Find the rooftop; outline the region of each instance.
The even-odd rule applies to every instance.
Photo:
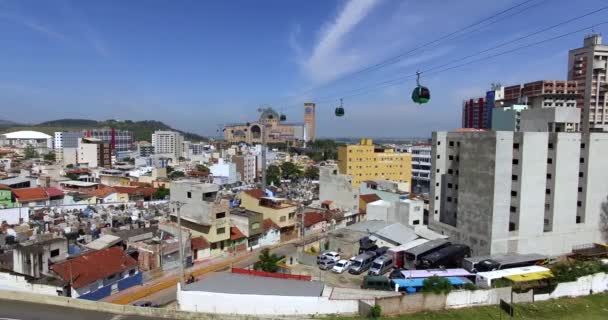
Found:
[[[326,220],[324,215],[320,212],[309,212],[304,214],[304,225],[305,227],[309,227]]]
[[[41,132],[35,131],[18,131],[14,132],[8,133],[2,135],[7,139],[39,139],[48,139],[52,138],[51,136]]]
[[[87,248],[95,250],[100,250],[108,248],[112,246],[121,241],[121,238],[118,236],[106,234],[104,235],[103,235],[99,238],[85,245]]]
[[[68,181],[64,181],[60,182],[60,185],[72,186],[81,187],[92,187],[98,185],[98,183],[91,182],[87,182],[74,180],[70,180]]]
[[[308,281],[262,277],[238,274],[222,272],[210,274],[200,281],[184,286],[184,291],[200,291],[233,294],[245,294],[268,295],[318,297],[320,297],[324,288],[324,283],[317,281]]]
[[[31,188],[13,189],[13,193],[16,199],[21,202],[38,201],[48,200],[49,197],[44,188],[40,187],[34,187],[36,188]]]

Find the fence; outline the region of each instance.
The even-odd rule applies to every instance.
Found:
[[[272,273],[261,271],[252,270],[237,268],[232,268],[232,273],[250,275],[264,277],[276,278],[285,279],[289,279],[307,281],[311,281],[311,276],[305,275],[297,275],[281,273]]]

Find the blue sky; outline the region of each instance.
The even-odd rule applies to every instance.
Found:
[[[353,76],[348,75],[489,16],[525,0],[437,0],[283,1],[279,0],[199,1],[134,0],[124,1],[74,1],[0,0],[0,108],[0,118],[29,123],[62,118],[161,120],[175,127],[207,135],[214,134],[220,124],[255,119],[258,106],[269,105],[286,113],[290,121],[302,121],[302,102],[318,100],[318,135],[323,136],[360,136],[383,137],[428,136],[434,130],[449,130],[459,127],[462,100],[483,94],[493,81],[508,85],[542,79],[566,79],[568,50],[582,45],[583,32],[504,56],[423,78],[432,91],[432,102],[421,107],[411,103],[410,94],[415,83],[410,80],[352,97],[354,89],[367,88],[387,80],[409,75],[524,35],[606,5],[605,0],[535,0],[521,7],[530,9],[472,33],[428,47],[383,68]],[[607,21],[607,10],[489,53],[490,54]],[[337,120],[332,114],[340,97],[344,97],[346,116]],[[607,24],[594,29],[608,35]]]

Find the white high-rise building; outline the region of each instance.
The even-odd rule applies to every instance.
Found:
[[[578,91],[582,94],[577,102],[577,106],[582,106],[581,123],[584,131],[608,131],[608,81],[607,77],[608,67],[608,45],[603,45],[601,35],[597,34],[588,35],[584,40],[584,46],[581,48],[570,50],[569,54],[568,75],[568,80],[576,80],[578,84]]]
[[[602,203],[608,200],[608,133],[525,132],[487,131],[483,132],[437,132],[433,134],[432,170],[430,212],[430,228],[450,236],[452,241],[469,245],[475,255],[511,253],[538,253],[557,255],[571,252],[573,246],[601,241],[601,235],[599,227]]]
[[[158,130],[160,131],[155,131],[152,135],[152,145],[154,146],[154,150],[155,154],[161,154],[170,155],[174,163],[178,162],[180,157],[182,157],[183,137],[179,132],[171,131],[162,131]]]
[[[417,193],[428,193],[430,190],[431,166],[431,145],[416,145],[411,148],[412,158],[412,182],[411,187],[412,192]]]

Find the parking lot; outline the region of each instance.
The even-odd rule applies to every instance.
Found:
[[[363,278],[367,272],[359,275],[355,275],[349,274],[347,270],[341,274],[335,273],[329,270],[323,270],[319,269],[317,265],[312,266],[302,265],[304,264],[300,264],[292,266],[292,273],[296,274],[309,275],[313,276],[313,280],[317,280],[325,282],[328,285],[334,287],[359,288],[362,284]]]

